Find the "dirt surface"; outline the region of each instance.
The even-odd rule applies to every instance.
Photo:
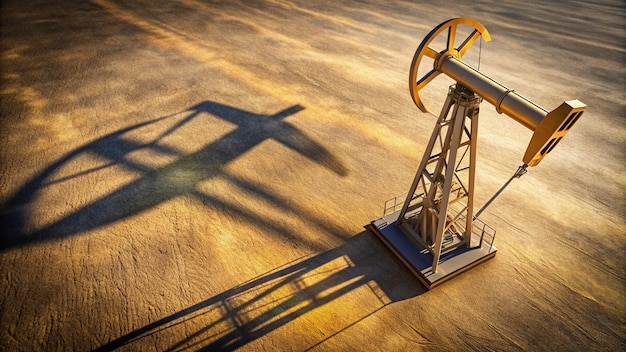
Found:
[[[626,349],[626,225],[625,220],[626,12],[624,1],[543,1],[532,4],[512,0],[467,2],[395,1],[132,1],[111,0],[69,1],[8,0],[1,3],[0,250],[0,350],[188,350],[451,351],[617,351]],[[407,191],[436,119],[416,110],[407,87],[409,65],[418,44],[434,26],[452,17],[474,17],[488,28],[494,41],[476,43],[465,60],[550,111],[566,100],[579,99],[588,105],[587,112],[558,147],[537,167],[511,185],[480,218],[496,229],[496,258],[428,292],[364,225],[381,216],[385,200]],[[485,203],[517,169],[532,133],[484,102],[481,111],[476,204]],[[423,90],[423,99],[437,112],[451,81],[441,77]]]

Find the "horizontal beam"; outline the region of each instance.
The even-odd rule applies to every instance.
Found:
[[[443,55],[439,60],[438,71],[442,72],[454,80],[480,96],[485,100],[494,105],[497,111],[505,114],[531,130],[535,130],[543,119],[548,113],[546,110],[499,83],[493,79],[478,71],[451,55]]]

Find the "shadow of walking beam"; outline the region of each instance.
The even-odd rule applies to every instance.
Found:
[[[261,216],[226,202],[202,191],[198,187],[200,183],[218,176],[229,176],[223,168],[267,139],[273,139],[340,176],[345,176],[348,172],[339,160],[322,145],[284,119],[302,110],[302,106],[296,105],[272,115],[256,114],[211,101],[205,101],[185,111],[185,116],[150,142],[140,143],[129,137],[129,133],[165,119],[174,118],[176,114],[137,124],[112,133],[75,150],[45,169],[24,185],[9,201],[0,214],[1,225],[0,251],[33,243],[52,240],[78,234],[116,222],[180,196],[194,197],[206,204],[214,204],[262,227],[284,233],[281,229]],[[113,165],[117,165],[142,176],[40,229],[28,232],[27,227],[29,208],[35,206],[37,193],[51,184],[90,173]],[[205,112],[236,125],[234,130],[215,141],[192,153],[184,153],[160,142],[163,138],[178,131],[184,125]],[[85,153],[107,161],[106,165],[80,172],[60,180],[50,180],[51,176],[62,167]],[[176,160],[158,169],[134,160],[128,154],[139,150],[146,150],[159,155],[175,156]],[[257,195],[270,195],[263,190],[255,190],[253,185],[247,184]],[[277,201],[278,197],[269,197],[270,201]],[[287,201],[277,206],[285,206]],[[312,219],[319,224],[324,222]]]
[[[413,297],[425,292],[424,288],[412,279],[406,270],[398,270],[397,262],[386,250],[381,250],[377,239],[369,230],[365,230],[337,248],[315,255],[293,261],[231,289],[126,334],[100,347],[95,351],[110,351],[126,346],[139,350],[144,346],[155,346],[155,341],[168,341],[167,345],[157,346],[163,350],[174,350],[187,349],[213,351],[237,349],[288,324],[298,324],[298,319],[308,313],[316,315],[315,319],[329,330],[324,334],[306,333],[309,341],[317,339],[312,345],[298,345],[296,349],[305,349],[318,345],[391,303]],[[371,303],[356,320],[346,321],[338,326],[335,322],[345,320],[333,314],[336,310],[324,307],[336,304],[341,305],[343,299],[353,299],[346,296],[357,289],[362,291],[354,297],[364,298]]]

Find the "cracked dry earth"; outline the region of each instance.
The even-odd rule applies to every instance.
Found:
[[[21,351],[312,350],[325,351],[617,351],[626,349],[624,154],[626,83],[626,10],[623,1],[476,1],[467,3],[418,1],[227,1],[177,0],[169,2],[105,0],[80,1],[6,0],[0,6],[1,81],[0,128],[0,351]],[[407,87],[409,67],[417,45],[435,25],[454,17],[472,17],[486,25],[493,42],[476,43],[464,59],[528,98],[551,111],[564,100],[579,99],[588,105],[586,113],[559,146],[537,167],[514,182],[480,217],[497,231],[497,257],[428,292],[364,225],[381,216],[384,201],[407,191],[436,120],[413,106]],[[481,112],[476,203],[484,204],[517,168],[532,132],[483,103]],[[451,80],[440,77],[423,90],[423,98],[434,111],[439,109]]]

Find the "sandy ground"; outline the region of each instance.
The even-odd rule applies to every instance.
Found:
[[[625,221],[626,11],[623,1],[541,1],[534,4],[510,0],[465,2],[397,1],[219,1],[179,0],[166,2],[106,0],[58,1],[1,1],[0,242],[0,350],[205,350],[438,351],[617,351],[626,349],[626,225]],[[364,225],[381,216],[384,201],[407,191],[435,120],[415,108],[406,86],[410,62],[421,39],[437,24],[452,17],[472,17],[486,25],[494,41],[475,45],[465,59],[486,73],[549,110],[572,98],[588,104],[586,114],[553,153],[507,189],[480,218],[496,229],[497,257],[428,293]],[[482,104],[476,204],[484,204],[518,167],[532,133],[486,104]],[[439,110],[450,81],[442,78],[427,87],[422,95],[433,110]]]

